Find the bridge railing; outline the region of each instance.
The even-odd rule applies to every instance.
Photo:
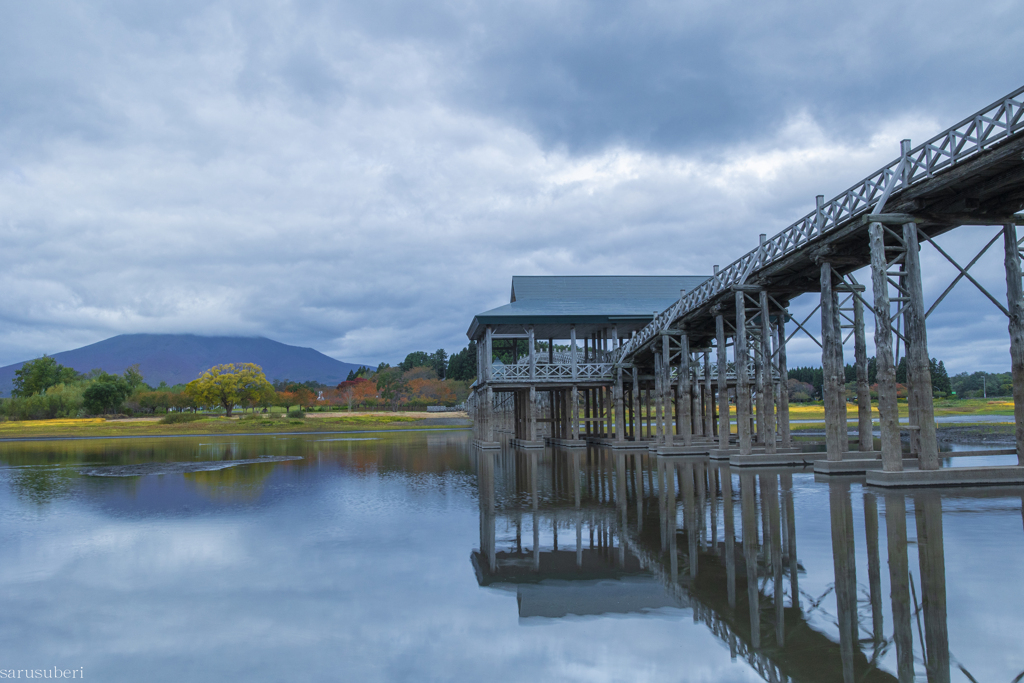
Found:
[[[922,182],[967,160],[995,144],[1024,131],[1024,86],[908,152],[813,211],[725,268],[690,291],[620,347],[615,358],[617,362],[638,350],[659,332],[680,317],[710,301],[713,297],[735,285],[743,284],[751,274],[766,267],[871,210],[882,198]]]
[[[526,382],[531,381],[529,365],[517,364],[502,364],[496,363],[491,366],[490,382]],[[576,381],[609,381],[613,378],[614,364],[607,362],[577,363]],[[559,363],[549,364],[536,364],[533,381],[563,381],[568,383],[573,381],[572,365],[567,363]]]

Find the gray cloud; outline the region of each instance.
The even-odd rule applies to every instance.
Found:
[[[256,333],[318,349],[349,361],[397,361],[412,349],[462,348],[472,314],[506,301],[512,274],[707,273],[809,210],[817,193],[835,194],[895,156],[899,138],[924,139],[1020,84],[1012,48],[1022,36],[1012,3],[986,2],[952,22],[953,5],[871,3],[850,9],[801,2],[760,7],[703,3],[393,3],[31,3],[0,9],[0,231],[6,263],[0,275],[0,364],[88,343],[122,332]],[[996,317],[976,319],[977,309],[956,304],[934,320],[932,354],[954,358],[967,367],[1006,367],[1005,327]],[[962,342],[966,331],[992,342],[993,352]]]

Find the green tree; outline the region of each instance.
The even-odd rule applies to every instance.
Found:
[[[38,394],[55,385],[71,383],[80,378],[80,374],[73,369],[58,364],[54,358],[45,355],[40,358],[24,363],[15,373],[11,395],[15,397],[26,397]]]
[[[115,380],[101,380],[95,381],[88,386],[83,394],[84,406],[85,410],[92,414],[103,414],[116,413],[128,395],[127,385]]]
[[[186,393],[198,403],[207,405],[216,404],[224,407],[227,416],[230,417],[235,406],[240,403],[256,401],[267,387],[273,388],[267,380],[261,367],[252,363],[226,364],[214,366],[186,386]]]
[[[383,369],[379,369],[375,376],[376,387],[381,397],[390,403],[393,410],[397,410],[397,407],[406,389],[406,382],[403,377],[403,373],[400,367],[396,368],[384,367]]]
[[[411,369],[415,367],[432,366],[432,360],[431,355],[421,351],[418,351],[408,354],[403,362],[399,366],[403,372]]]
[[[442,348],[437,350],[430,358],[431,358],[430,366],[433,368],[437,375],[442,380],[446,378],[448,355],[446,351]]]
[[[477,372],[477,346],[475,341],[471,341],[467,347],[460,351],[452,355],[448,361],[447,368],[446,379],[461,381],[470,381],[476,378]]]

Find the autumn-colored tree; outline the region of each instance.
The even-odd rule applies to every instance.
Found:
[[[378,396],[377,389],[375,383],[364,377],[356,377],[356,378],[342,382],[337,387],[339,392],[346,402],[350,411],[353,403],[360,404],[364,404],[372,402],[376,400]]]
[[[261,367],[252,363],[228,364],[214,366],[186,386],[185,392],[198,403],[207,405],[214,404],[221,405],[225,409],[227,416],[231,416],[233,408],[240,403],[251,401],[269,386]]]
[[[456,397],[454,389],[449,384],[437,379],[419,378],[409,380],[408,384],[410,397],[411,399],[421,399],[434,401],[438,403],[445,403],[454,402]]]

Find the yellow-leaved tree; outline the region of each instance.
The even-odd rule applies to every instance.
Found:
[[[229,418],[235,406],[241,403],[256,403],[267,390],[273,391],[273,388],[267,380],[261,367],[252,363],[216,365],[205,372],[199,377],[186,385],[185,393],[197,403],[201,405],[217,404],[223,406]]]

